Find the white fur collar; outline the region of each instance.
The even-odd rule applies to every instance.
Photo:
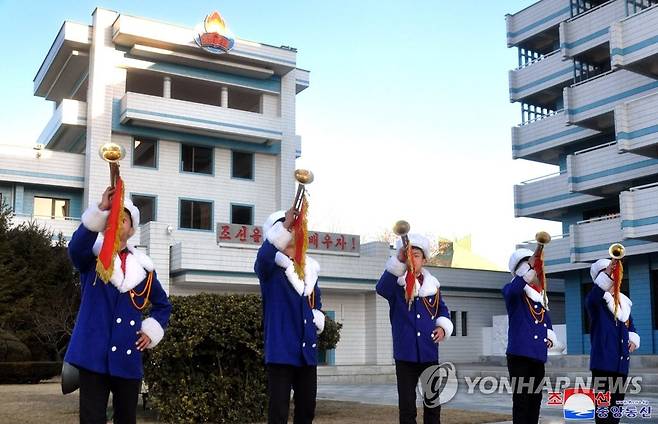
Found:
[[[116,256],[114,261],[113,268],[113,272],[110,281],[121,293],[125,293],[140,284],[146,278],[147,272],[152,272],[154,268],[153,262],[148,256],[131,245],[127,243],[127,248],[131,254],[126,257],[126,272],[125,277],[121,265],[121,260]],[[98,256],[103,244],[103,239],[100,235],[94,244],[93,249],[94,255]]]
[[[423,282],[422,286],[416,278],[415,282],[413,296],[424,297],[432,296],[436,294],[440,286],[439,281],[429,272],[424,267],[421,271],[423,278]],[[406,275],[406,271],[405,274],[399,277],[397,281],[400,286],[404,287],[406,283],[405,279]]]
[[[620,303],[617,309],[617,313],[616,317],[619,321],[623,322],[627,322],[630,317],[631,312],[632,302],[627,296],[622,293],[619,293],[619,299]],[[604,294],[603,299],[606,301],[608,309],[614,314],[614,299],[611,293],[606,291]]]
[[[539,293],[528,284],[527,283],[524,287],[524,291],[526,296],[531,300],[534,302],[540,303],[543,307],[547,307],[544,303],[544,292]]]
[[[281,252],[277,252],[275,259],[276,264],[285,269],[285,273],[288,280],[291,285],[299,295],[308,296],[314,291],[320,269],[319,263],[309,256],[306,256],[304,271],[305,276],[303,282],[294,270],[294,265],[293,261]]]

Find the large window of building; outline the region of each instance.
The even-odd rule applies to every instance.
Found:
[[[131,197],[132,202],[138,209],[140,213],[140,224],[144,224],[148,222],[156,220],[156,196],[141,195],[137,195],[133,194]]]
[[[133,165],[137,166],[155,168],[157,167],[157,140],[149,138],[139,138],[135,137],[133,141]]]
[[[181,199],[179,206],[179,214],[180,216],[179,227],[185,229],[212,230],[212,220],[213,207],[212,202],[193,200],[185,200]]]
[[[163,85],[164,87],[163,77],[159,74],[141,71],[129,70],[126,76],[126,92],[132,92],[162,97],[163,95]]]
[[[253,225],[253,206],[232,204],[231,207],[231,223],[236,224],[249,225]]]
[[[232,161],[231,172],[233,178],[254,180],[254,154],[245,152],[233,151],[232,154]]]
[[[172,77],[171,86],[171,98],[180,100],[216,106],[220,106],[221,90],[221,86],[215,83],[195,79],[176,77]]]
[[[70,199],[61,199],[45,197],[34,197],[34,208],[33,215],[37,217],[45,217],[53,219],[64,219],[69,216],[70,206]]]
[[[228,108],[235,109],[258,113],[262,113],[261,106],[261,94],[257,92],[238,88],[230,87],[228,91]]]
[[[182,171],[187,172],[209,174],[213,174],[213,149],[211,148],[183,144],[181,150],[181,167]]]

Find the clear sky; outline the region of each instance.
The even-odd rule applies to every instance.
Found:
[[[96,6],[192,27],[213,10],[219,10],[236,37],[274,45],[288,45],[298,48],[298,66],[311,71],[311,86],[297,96],[297,132],[303,139],[303,155],[298,165],[312,169],[317,179],[311,186],[311,226],[318,230],[359,233],[368,241],[400,219],[407,219],[417,232],[451,237],[472,234],[474,251],[504,268],[514,244],[532,238],[540,228],[559,235],[560,224],[513,217],[513,184],[556,171],[555,167],[511,159],[510,128],[520,122],[520,105],[508,103],[508,70],[516,66],[516,51],[506,47],[504,14],[516,12],[534,2],[529,0],[421,1],[236,1],[232,2],[184,1],[32,1],[0,0],[0,82],[4,99],[0,104],[1,144],[33,144],[52,113],[52,104],[32,95],[32,80],[64,20],[91,24],[91,14]]]

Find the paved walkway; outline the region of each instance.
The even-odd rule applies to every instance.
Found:
[[[396,386],[391,384],[377,385],[342,385],[320,384],[318,388],[318,399],[345,401],[355,401],[370,404],[397,405],[397,393]],[[511,394],[497,394],[467,393],[466,387],[461,386],[455,397],[442,407],[469,410],[477,410],[498,413],[511,414],[512,408]],[[586,423],[591,421],[564,421],[562,407],[546,406],[546,395],[545,393],[541,413],[541,424]],[[627,395],[628,400],[648,400],[654,410],[651,419],[624,419],[621,423],[658,423],[658,395],[654,394],[648,395],[638,394],[640,395]]]

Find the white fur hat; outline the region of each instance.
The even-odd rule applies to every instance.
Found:
[[[422,250],[425,257],[425,259],[430,259],[430,241],[425,237],[419,234],[415,233],[408,234],[409,241],[412,247],[418,248]],[[402,246],[402,241],[400,237],[396,242],[396,249],[399,250]]]
[[[126,208],[130,213],[131,220],[132,222],[132,226],[134,230],[137,230],[140,223],[140,213],[138,209],[133,203],[131,199],[125,198],[124,201],[124,208]]]
[[[281,210],[271,213],[263,224],[262,228],[263,234],[266,237],[269,231],[276,222],[282,219],[285,219],[285,210]]]
[[[598,260],[591,265],[590,270],[590,274],[593,282],[595,280],[600,271],[608,267],[611,261],[611,260],[607,258],[603,258]]]
[[[529,249],[525,248],[515,250],[510,257],[508,266],[510,272],[514,275],[516,269],[520,261],[531,256],[535,253]]]

